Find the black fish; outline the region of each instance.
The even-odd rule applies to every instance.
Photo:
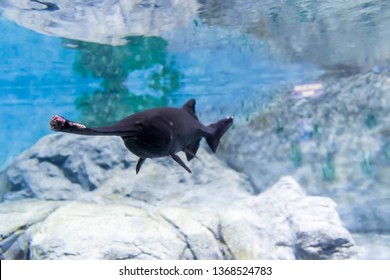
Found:
[[[199,122],[195,112],[195,100],[191,99],[181,108],[155,108],[131,115],[111,126],[91,128],[79,123],[70,121],[60,116],[56,115],[52,116],[50,120],[50,126],[52,130],[76,134],[87,135],[97,135],[120,136],[123,140],[128,150],[140,157],[136,167],[136,173],[138,173],[142,165],[147,158],[152,158],[169,156],[190,173],[191,171],[176,153],[180,151],[185,152],[188,162],[195,157],[202,137],[204,137],[212,151],[216,152],[220,139],[233,123],[233,117],[228,117],[210,125],[206,126]]]

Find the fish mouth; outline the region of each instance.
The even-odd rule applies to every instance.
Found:
[[[72,130],[79,129],[86,129],[86,126],[82,124],[75,122],[70,121],[61,116],[57,115],[53,115],[50,120],[50,126],[51,130],[58,131],[60,131],[72,129]]]
[[[64,126],[67,120],[61,116],[57,115],[53,115],[50,120],[50,129],[53,130],[61,130]]]

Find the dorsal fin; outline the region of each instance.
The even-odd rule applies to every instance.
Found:
[[[198,119],[196,115],[195,109],[195,105],[196,103],[195,99],[192,98],[183,105],[182,108],[186,111],[196,119]]]

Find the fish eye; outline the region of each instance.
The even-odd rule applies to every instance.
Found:
[[[138,123],[137,121],[136,126],[139,130],[143,130],[145,127],[145,125],[143,123],[139,122]]]

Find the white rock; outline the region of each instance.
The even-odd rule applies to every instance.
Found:
[[[353,242],[349,233],[343,226],[335,209],[335,205],[329,198],[306,196],[302,188],[290,177],[284,177],[271,188],[255,197],[250,197],[239,202],[240,211],[233,207],[223,219],[222,233],[234,256],[241,259],[293,259],[297,258],[310,259],[347,258],[353,256]],[[252,242],[248,243],[249,238]]]
[[[164,221],[158,213],[126,205],[101,205],[94,203],[71,202],[58,210],[47,218],[31,241],[31,258],[36,259],[160,259],[177,259],[184,250],[187,245],[172,225]]]
[[[0,203],[0,236],[3,238],[22,228],[39,222],[45,218],[58,207],[61,205],[61,202],[49,201],[43,201],[32,199],[28,200],[20,200],[16,202],[6,202]]]
[[[139,174],[135,175],[136,158],[126,150],[120,138],[112,137],[89,137],[61,134],[54,134],[41,139],[37,144],[18,158],[5,172],[7,184],[4,189],[6,202],[0,203],[0,234],[4,240],[0,241],[2,258],[63,259],[308,259],[324,259],[349,258],[354,255],[353,239],[342,225],[333,202],[328,198],[307,196],[302,188],[290,177],[283,178],[275,185],[263,193],[254,196],[252,186],[244,175],[229,168],[214,155],[201,148],[198,153],[198,158],[188,163],[193,172],[189,174],[169,158],[147,160]],[[34,198],[19,200],[26,195]],[[58,189],[51,183],[58,183]]]
[[[134,206],[124,200],[93,202],[82,201],[66,202],[53,212],[40,213],[40,221],[46,215],[43,221],[32,225],[31,220],[26,220],[28,224],[19,227],[28,229],[24,232],[25,240],[29,240],[29,258],[36,259],[297,259],[325,259],[350,258],[354,256],[354,243],[349,233],[342,225],[334,208],[334,204],[327,198],[313,197],[306,196],[299,185],[292,178],[284,178],[265,193],[257,196],[248,196],[216,207],[212,204],[208,206],[196,207],[187,204],[175,207],[163,205],[153,206],[147,204]],[[11,211],[10,215],[16,219],[26,214]],[[0,203],[0,207],[18,202],[19,201]],[[3,223],[8,217],[1,217]]]

